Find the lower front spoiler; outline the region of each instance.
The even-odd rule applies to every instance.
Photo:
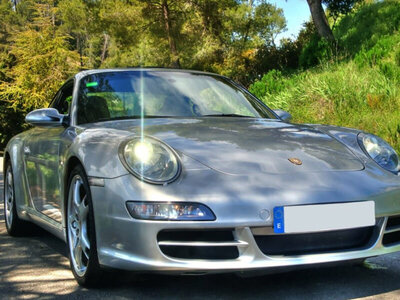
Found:
[[[218,273],[251,273],[260,272],[264,273],[279,272],[283,270],[314,265],[329,264],[333,264],[341,262],[361,260],[367,258],[391,253],[400,251],[400,241],[396,244],[384,246],[382,242],[385,234],[393,233],[394,229],[386,229],[388,217],[378,219],[376,232],[367,246],[360,249],[323,253],[299,255],[295,256],[268,256],[261,252],[255,240],[251,228],[247,227],[235,228],[235,238],[239,253],[239,257],[235,259],[221,260],[191,259],[179,259],[166,256],[158,249],[159,254],[154,257],[139,256],[116,249],[104,248],[99,248],[98,252],[101,265],[113,268],[128,270],[132,271],[166,273],[171,274],[196,275]],[[159,247],[156,243],[148,246],[153,248],[149,253],[154,253],[154,247]]]

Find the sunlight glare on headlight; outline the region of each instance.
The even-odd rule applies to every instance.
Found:
[[[151,158],[153,154],[153,149],[152,145],[144,142],[140,142],[136,144],[134,148],[134,153],[137,159],[144,163],[148,163]]]
[[[175,180],[179,176],[181,168],[175,152],[170,147],[158,140],[148,137],[142,138],[133,138],[122,143],[120,149],[120,157],[125,166],[130,172],[141,180],[146,181],[150,183],[161,184],[169,183]]]

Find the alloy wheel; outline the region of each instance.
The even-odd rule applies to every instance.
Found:
[[[82,179],[79,175],[75,175],[72,179],[69,190],[67,218],[68,222],[67,229],[68,227],[68,242],[72,264],[77,275],[82,277],[86,273],[89,261],[90,249],[90,240],[88,234],[88,226],[89,206],[87,196],[87,192]]]
[[[13,211],[14,199],[13,178],[13,177],[11,169],[10,166],[7,170],[6,175],[6,181],[4,195],[5,215],[6,222],[8,227],[10,227],[12,223],[13,219]]]

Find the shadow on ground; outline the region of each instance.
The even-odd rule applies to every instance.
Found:
[[[153,275],[140,275],[132,273],[120,272],[112,273],[101,289],[94,289],[90,290],[80,287],[76,284],[70,271],[64,243],[48,233],[35,227],[32,235],[28,237],[12,238],[7,235],[4,222],[3,209],[3,204],[0,204],[0,294],[2,299],[19,298],[66,298],[71,299],[108,297],[121,299],[136,298],[196,298],[200,299],[207,298],[213,299],[227,298],[232,299],[247,298],[261,298],[268,299],[272,298],[297,299],[301,298],[314,299],[344,299],[366,297],[370,296],[389,299],[400,297],[400,255],[394,254],[368,260],[369,263],[363,266],[342,266],[308,269],[272,275],[247,278],[241,278],[235,275],[192,276],[188,277]]]

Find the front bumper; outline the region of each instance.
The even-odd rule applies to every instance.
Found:
[[[134,253],[129,249],[119,248],[118,243],[111,247],[100,247],[98,252],[101,265],[121,269],[136,271],[154,271],[163,273],[193,274],[235,272],[242,271],[255,271],[270,268],[281,268],[325,263],[329,263],[366,258],[390,253],[400,251],[400,238],[396,244],[385,246],[382,243],[384,236],[393,230],[386,230],[386,226],[388,217],[380,219],[376,227],[377,231],[372,236],[368,244],[360,249],[348,249],[344,251],[340,251],[325,253],[319,253],[290,256],[269,256],[264,254],[260,249],[255,240],[251,228],[247,227],[234,228],[234,234],[235,240],[227,242],[186,242],[185,245],[190,245],[193,247],[223,247],[232,246],[237,247],[239,253],[239,257],[235,259],[210,260],[200,259],[182,259],[170,257],[164,254],[160,249],[160,242],[157,242],[156,238],[158,231],[157,226],[151,226],[153,230],[149,231],[148,224],[146,225],[145,234],[138,236],[135,240],[136,244]],[[181,227],[179,224],[175,224],[174,229]],[[185,229],[191,226],[186,223]],[[174,244],[183,244],[181,241]]]
[[[355,260],[400,251],[400,225],[387,226],[389,216],[400,215],[400,186],[398,178],[389,178],[387,182],[375,182],[373,190],[372,184],[375,180],[364,172],[349,174],[343,172],[339,174],[331,174],[324,180],[314,181],[314,186],[305,186],[298,182],[292,181],[292,186],[297,186],[297,190],[288,190],[279,194],[271,193],[271,188],[261,189],[253,188],[258,194],[248,194],[248,198],[256,200],[244,202],[242,195],[232,193],[228,195],[221,188],[219,196],[217,186],[229,186],[234,188],[239,186],[233,182],[226,182],[208,177],[209,182],[215,182],[215,190],[211,183],[206,191],[199,186],[193,185],[190,190],[186,184],[179,188],[179,183],[170,187],[155,187],[138,182],[133,176],[123,176],[118,178],[105,180],[105,187],[91,186],[95,217],[96,235],[99,261],[101,265],[113,268],[137,271],[186,274],[252,271],[316,264]],[[259,213],[264,208],[271,210],[277,205],[318,203],[315,199],[322,199],[327,203],[332,203],[334,199],[342,199],[342,202],[356,201],[362,199],[375,201],[377,223],[367,243],[361,247],[356,247],[337,250],[289,255],[267,255],[261,251],[255,239],[254,230],[272,231],[273,219],[261,219]],[[191,222],[167,221],[150,221],[133,219],[127,211],[126,202],[130,200],[159,201],[187,201],[203,203],[212,209],[217,217],[216,221]],[[226,247],[237,247],[238,257],[233,259],[192,259],[173,257],[166,254],[160,249],[167,244],[173,246],[221,248]],[[228,241],[224,240],[202,241],[160,241],[156,238],[161,231],[170,230],[227,230],[232,230],[234,239]],[[332,181],[340,182],[341,186],[332,183],[333,189],[327,188],[325,183],[328,179]],[[395,234],[395,240],[389,243],[384,242],[385,237]],[[354,185],[348,185],[347,176],[354,181]],[[270,201],[266,204],[263,195],[268,195]],[[230,177],[233,181],[241,178]],[[360,187],[367,182],[365,189]],[[284,201],[276,198],[283,196]],[[301,180],[308,181],[309,177]],[[272,189],[275,193],[279,189]],[[191,178],[185,178],[186,182]],[[228,197],[232,198],[227,202]]]

